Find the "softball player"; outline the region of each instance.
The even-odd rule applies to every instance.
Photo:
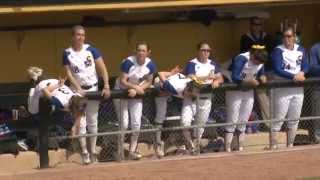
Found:
[[[110,96],[110,90],[108,80],[108,74],[101,53],[95,48],[88,44],[84,44],[85,38],[85,32],[84,27],[80,26],[74,26],[72,30],[73,39],[72,46],[66,49],[63,54],[63,64],[66,71],[67,76],[71,83],[71,87],[79,93],[83,95],[88,92],[98,91],[98,77],[97,70],[103,78],[104,83],[104,87],[102,91],[102,95],[106,98]],[[88,100],[87,103],[86,113],[88,133],[94,134],[98,132],[98,119],[99,101],[95,100]],[[98,137],[94,136],[89,138],[90,146],[90,158],[92,163],[97,162],[96,143]]]
[[[167,103],[169,95],[169,93],[165,91],[162,87],[163,83],[167,77],[167,76],[176,74],[181,72],[183,70],[178,66],[177,66],[169,72],[159,72],[157,77],[155,77],[153,84],[154,88],[160,89],[160,93],[158,97],[155,97],[156,113],[155,120],[155,124],[156,128],[160,129],[163,127],[163,123],[166,118],[167,110]],[[160,130],[156,132],[156,138],[155,149],[156,155],[160,158],[164,156],[164,143],[161,139],[161,132]]]
[[[217,64],[213,60],[209,59],[211,49],[208,43],[203,42],[203,43],[198,44],[198,57],[191,60],[187,64],[185,70],[185,74],[189,77],[198,79],[202,81],[206,84],[211,84],[212,88],[219,87],[222,82],[223,82],[223,78],[219,68]],[[212,95],[210,92],[205,94],[199,94],[199,100],[196,105],[196,102],[192,98],[188,97],[184,97],[182,111],[182,126],[190,126],[192,120],[196,119],[196,123],[203,126],[207,122],[211,108],[211,103]],[[194,151],[194,144],[192,141],[191,135],[189,130],[183,130],[184,136],[187,142],[187,146],[191,152]],[[204,128],[198,128],[194,131],[197,137],[201,137],[204,131]],[[200,139],[196,139],[196,143],[199,143]]]
[[[253,86],[257,86],[260,84],[259,81],[265,83],[267,78],[263,75],[264,71],[264,63],[268,60],[268,55],[266,51],[264,46],[257,45],[253,45],[249,52],[243,53],[239,55],[234,58],[230,67],[231,73],[231,77],[233,82],[239,84],[245,84]],[[253,108],[254,98],[254,94],[252,89],[248,90],[227,91],[226,94],[227,118],[227,123],[232,123],[247,122],[249,118]],[[246,124],[239,125],[226,126],[225,141],[225,149],[227,152],[231,152],[231,144],[235,128],[239,131],[239,151],[243,151],[243,144],[245,137],[245,132]]]
[[[84,98],[79,96],[75,93],[68,87],[64,85],[64,79],[59,80],[53,79],[41,80],[43,69],[36,67],[30,67],[27,71],[29,76],[31,80],[35,86],[30,89],[28,100],[28,104],[29,112],[35,117],[39,112],[39,99],[44,96],[48,97],[56,108],[61,110],[64,109],[66,110],[69,109],[75,118],[75,122],[72,128],[72,135],[81,134],[86,134],[86,119],[82,112],[85,108]],[[86,142],[85,138],[80,138],[79,140],[82,151],[83,164],[87,164],[91,161],[87,150]]]
[[[291,79],[297,82],[301,82],[305,80],[305,74],[308,70],[308,66],[305,51],[301,46],[295,43],[295,33],[293,27],[287,27],[283,32],[283,44],[276,47],[272,53],[272,57],[273,67],[275,75],[275,79]],[[296,119],[300,117],[304,96],[304,92],[303,87],[292,87],[288,88],[278,88],[274,89],[274,118],[280,120],[287,118],[292,119]],[[288,121],[287,142],[287,147],[292,147],[293,145],[299,121]],[[277,144],[276,140],[277,134],[280,130],[283,122],[273,122],[271,129],[272,130],[271,137],[271,148],[277,148]]]
[[[151,53],[149,46],[146,42],[142,42],[137,44],[136,49],[136,55],[129,57],[122,61],[121,66],[121,75],[117,80],[115,85],[115,89],[121,89],[128,90],[129,95],[132,99],[122,99],[114,100],[114,103],[118,117],[122,121],[123,129],[127,129],[129,122],[129,113],[130,115],[130,120],[131,130],[140,130],[143,104],[142,103],[142,99],[133,99],[137,95],[144,95],[144,90],[150,87],[153,79],[153,75],[156,71],[156,66],[152,60],[147,56]],[[132,133],[130,141],[129,154],[129,158],[132,159],[137,160],[141,158],[141,154],[137,150],[139,133]]]
[[[73,136],[75,135],[82,134],[86,134],[86,118],[85,114],[86,108],[86,99],[78,94],[74,92],[68,87],[64,85],[64,79],[60,79],[58,83],[50,84],[43,88],[42,92],[43,92],[44,96],[48,98],[56,109],[69,111],[69,109],[71,113],[74,118],[74,124],[71,130]],[[89,164],[90,162],[90,157],[87,148],[86,142],[86,138],[82,137],[79,140],[82,152],[82,159],[84,164]]]
[[[195,84],[191,79],[180,73],[182,71],[177,65],[175,68],[168,72],[167,71],[163,71],[158,73],[159,77],[157,77],[158,81],[155,86],[159,86],[160,87],[162,91],[160,92],[165,96],[156,97],[155,101],[156,105],[156,115],[155,120],[157,128],[162,128],[163,121],[166,119],[167,102],[168,96],[169,95],[175,96],[179,98],[189,97],[194,98],[199,94],[199,90]],[[157,141],[156,149],[157,156],[160,157],[164,156],[163,143],[161,140],[161,131],[160,131],[156,133],[156,143]]]
[[[311,76],[316,77],[320,77],[320,44],[319,42],[314,45],[311,48],[309,54],[310,52],[310,69],[309,71]],[[313,87],[312,96],[311,95],[313,102],[312,108],[312,112],[313,116],[319,116],[320,114],[320,85],[318,84]],[[307,128],[309,129],[309,135],[311,138],[312,142],[319,144],[320,142],[320,120],[314,120],[312,121],[311,122],[311,127]]]

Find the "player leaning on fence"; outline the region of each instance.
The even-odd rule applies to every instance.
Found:
[[[210,56],[211,48],[207,42],[203,42],[198,44],[197,49],[197,57],[193,59],[188,62],[185,68],[185,75],[191,78],[195,78],[200,80],[204,82],[204,84],[211,85],[212,88],[218,88],[223,81],[223,78],[219,68],[215,61],[209,58]],[[193,98],[189,97],[184,97],[182,109],[182,122],[181,122],[183,126],[190,126],[193,119],[195,119],[197,124],[204,125],[207,121],[211,110],[212,92],[208,93],[204,93],[199,95],[198,101],[193,100]],[[192,140],[191,135],[189,130],[183,130],[183,133],[186,140],[189,150],[193,151],[195,146]],[[197,128],[195,132],[196,136],[201,138],[205,128]],[[196,139],[195,143],[199,143],[200,139]]]
[[[103,79],[104,83],[104,87],[102,91],[102,94],[105,98],[110,96],[110,90],[108,80],[108,74],[101,53],[97,49],[90,45],[85,43],[85,31],[84,27],[80,26],[74,26],[72,30],[72,46],[64,50],[63,57],[63,64],[66,71],[67,76],[71,83],[71,87],[79,93],[83,95],[87,92],[93,92],[98,91],[98,73]],[[98,132],[98,117],[99,101],[95,100],[88,100],[87,105],[86,113],[87,123],[87,128],[88,132],[94,134]],[[91,162],[97,162],[96,143],[98,137],[94,136],[89,138],[90,148],[90,155]],[[86,138],[81,138],[81,141],[86,141]],[[89,156],[86,152],[83,156]]]
[[[86,110],[86,99],[73,91],[68,87],[64,85],[65,79],[48,79],[42,80],[42,76],[43,70],[38,67],[30,67],[26,70],[33,86],[30,90],[28,100],[28,107],[29,111],[32,115],[35,120],[40,120],[38,119],[39,107],[39,101],[41,97],[47,97],[56,110],[65,111],[70,111],[74,120],[72,129],[72,135],[85,134],[86,128],[86,120],[84,111]],[[88,153],[86,145],[86,141],[80,141],[82,153]],[[83,162],[87,165],[90,161],[89,156],[83,156]]]
[[[320,75],[320,43],[316,43],[318,44],[313,45],[310,51],[310,75],[315,77],[319,77]],[[312,92],[312,97],[311,99],[313,100],[312,113],[313,116],[319,116],[320,114],[320,85],[318,84],[316,84]],[[310,132],[311,140],[315,143],[320,143],[320,119],[318,119],[312,121],[311,131],[308,132]]]
[[[232,80],[235,83],[243,85],[253,86],[257,86],[261,83],[265,83],[267,80],[264,74],[264,64],[268,59],[268,54],[264,46],[258,45],[252,45],[251,49],[247,52],[239,55],[234,58],[230,67]],[[240,123],[247,122],[249,118],[253,108],[254,100],[254,94],[252,89],[241,89],[243,90],[227,91],[226,94],[227,118],[227,123]],[[245,135],[246,124],[241,124],[239,125],[234,125],[226,126],[225,141],[225,149],[227,152],[231,152],[231,145],[232,139],[234,135],[235,129],[238,129],[239,151],[243,150]]]
[[[181,73],[182,69],[178,66],[169,71],[163,71],[159,72],[154,84],[156,88],[158,88],[161,90],[160,97],[156,97],[155,101],[156,107],[156,113],[155,120],[157,128],[162,128],[163,123],[166,118],[167,106],[167,98],[169,95],[181,98],[187,97],[195,99],[199,94],[201,84],[196,81],[188,77]],[[160,157],[164,156],[164,151],[163,144],[164,144],[161,140],[161,131],[156,132],[156,144],[155,148],[157,156]]]
[[[292,27],[286,27],[283,32],[283,44],[278,46],[273,50],[272,55],[272,60],[273,68],[275,75],[275,79],[290,79],[296,82],[303,82],[305,79],[305,74],[308,70],[307,57],[306,53],[303,47],[295,43],[296,33]],[[304,93],[303,87],[291,87],[287,88],[278,88],[274,89],[274,119],[281,120],[286,118],[291,119],[295,119],[300,118],[302,106],[303,105]],[[287,121],[288,128],[287,133],[287,146],[292,148],[294,141],[299,121],[295,120],[296,121]],[[272,130],[271,137],[271,148],[277,148],[277,144],[276,140],[277,134],[280,130],[283,122],[273,122],[271,129]]]
[[[136,51],[135,55],[130,56],[123,60],[120,67],[121,72],[120,76],[117,80],[115,85],[115,89],[119,89],[128,90],[128,95],[133,99],[118,99],[114,100],[114,103],[119,120],[122,121],[123,129],[127,129],[129,124],[129,118],[130,120],[131,130],[140,130],[143,106],[142,99],[138,98],[134,99],[135,96],[140,95],[144,95],[146,89],[150,87],[153,79],[153,75],[156,71],[156,66],[152,60],[148,57],[151,53],[150,46],[145,42],[141,42],[136,45]],[[129,150],[129,159],[139,160],[142,156],[137,150],[139,133],[132,133],[131,136]]]

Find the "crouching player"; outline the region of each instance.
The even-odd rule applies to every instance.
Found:
[[[234,58],[230,67],[229,68],[232,74],[231,77],[233,82],[242,85],[257,86],[261,83],[265,83],[267,81],[266,76],[263,75],[264,71],[264,67],[263,65],[268,59],[268,55],[266,50],[264,46],[257,45],[253,45],[249,51],[250,52],[243,53],[239,55]],[[254,94],[252,89],[244,89],[246,90],[227,91],[226,94],[227,116],[227,123],[246,123],[248,120],[252,111],[254,102]],[[231,152],[231,144],[236,127],[238,131],[239,151],[242,151],[245,137],[245,132],[246,124],[240,124],[238,125],[234,125],[226,126],[225,141],[225,149],[227,152]]]
[[[68,87],[64,85],[65,79],[51,79],[43,80],[40,78],[42,75],[42,69],[37,67],[31,67],[27,70],[30,78],[34,83],[34,87],[30,91],[28,100],[29,102],[29,109],[32,114],[36,117],[39,112],[39,99],[42,97],[47,97],[55,107],[56,109],[61,110],[66,110],[70,111],[74,119],[74,123],[72,129],[72,135],[86,134],[86,121],[85,114],[86,104],[86,100],[84,97],[80,96],[75,93]],[[79,138],[80,143],[82,152],[83,164],[90,164],[90,159],[89,154],[87,150],[86,142],[85,138]]]
[[[43,89],[43,95],[49,99],[52,104],[56,109],[64,111],[70,111],[74,119],[74,123],[71,130],[72,136],[78,135],[82,135],[86,134],[86,118],[85,113],[87,102],[86,103],[86,98],[74,92],[68,87],[64,84],[65,79],[60,79],[58,84],[51,84]],[[87,148],[85,136],[78,139],[81,147],[83,163],[88,165],[91,161],[90,162],[90,157]]]
[[[197,81],[196,79],[192,79],[179,72],[183,71],[177,65],[175,68],[170,71],[163,71],[158,73],[159,77],[159,83],[162,91],[168,94],[182,99],[186,97],[190,98],[194,100],[195,100],[199,93],[201,85],[201,82]],[[156,117],[156,121],[159,127],[162,127],[163,119],[164,121],[167,107],[167,98],[165,97],[158,97],[160,98],[156,98],[156,106],[157,112]],[[158,156],[164,154],[162,149],[161,151],[160,146],[157,144],[162,143],[161,138],[161,131],[160,131],[156,133],[156,137],[157,145],[156,152]],[[187,144],[190,151],[192,152],[195,150],[192,141],[191,137],[190,139],[187,139]]]

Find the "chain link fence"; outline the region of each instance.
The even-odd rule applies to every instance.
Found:
[[[167,104],[166,120],[164,121],[163,126],[159,126],[155,120],[157,109],[154,95],[142,97],[143,105],[143,111],[141,121],[141,130],[135,130],[120,128],[124,125],[119,121],[112,98],[102,102],[99,111],[99,129],[97,145],[98,155],[99,162],[120,161],[140,158],[132,158],[129,151],[131,134],[139,132],[138,146],[136,151],[141,153],[143,159],[152,159],[161,157],[158,152],[159,148],[164,151],[163,157],[175,156],[188,154],[193,155],[216,152],[225,152],[225,146],[224,138],[226,130],[225,127],[234,123],[227,123],[226,120],[228,115],[225,98],[226,91],[240,89],[233,84],[231,89],[226,86],[210,92],[214,93],[210,114],[207,123],[203,125],[195,123],[187,127],[181,126],[181,111],[183,100],[172,96],[168,97]],[[277,87],[296,86],[293,82],[277,82],[255,90],[253,110],[246,125],[246,137],[244,145],[244,150],[257,150],[270,149],[270,128],[271,122],[282,121],[293,121],[298,119],[274,119],[273,110],[274,106],[274,102],[272,90]],[[64,151],[64,160],[82,163],[79,143],[76,137],[70,137],[70,131],[72,124],[71,115],[65,112],[55,112],[52,117],[56,120],[49,128],[49,149]],[[297,134],[294,141],[294,145],[304,145],[316,143],[315,136],[317,131],[314,126],[315,122],[319,121],[316,113],[319,107],[316,102],[318,95],[319,88],[316,84],[319,80],[312,80],[304,84],[304,95],[303,106]],[[191,152],[185,139],[182,131],[190,128],[193,139],[197,139],[196,135],[192,130],[204,127],[205,131],[199,142],[195,148],[196,152]],[[288,128],[285,122],[278,137],[278,143],[280,148],[287,144],[287,139],[286,132]],[[232,149],[237,151],[239,143],[237,138],[233,138]],[[164,143],[159,145],[157,139],[157,133],[161,131],[161,141]]]

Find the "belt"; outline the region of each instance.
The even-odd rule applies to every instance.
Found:
[[[82,89],[87,90],[92,89],[90,88],[94,87],[98,85],[98,83],[96,83],[92,85],[85,85],[81,86]]]

